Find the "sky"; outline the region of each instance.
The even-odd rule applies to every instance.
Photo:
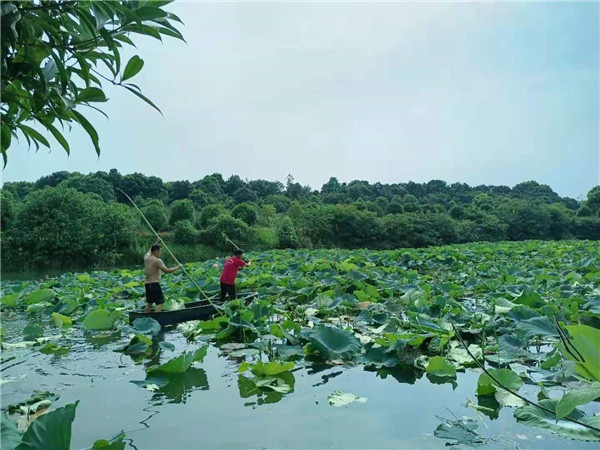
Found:
[[[137,172],[161,177],[165,181],[198,180],[211,173],[285,182],[288,173],[298,182],[318,190],[332,176],[343,182],[362,180],[385,183],[426,182],[435,179],[462,183],[512,186],[530,179],[549,186],[561,196],[581,198],[600,181],[599,66],[600,4],[596,2],[262,2],[215,3],[177,1],[167,8],[182,17],[187,44],[166,37],[164,43],[144,38],[138,40],[137,54],[146,62],[143,71],[132,80],[163,110],[163,116],[123,89],[106,86],[109,102],[102,105],[110,120],[90,110],[89,117],[99,132],[102,151],[99,159],[85,132],[75,128],[67,135],[72,147],[69,157],[55,141],[51,151],[28,149],[25,141],[11,146],[1,181],[31,181],[60,170],[88,173],[115,168],[122,174]]]

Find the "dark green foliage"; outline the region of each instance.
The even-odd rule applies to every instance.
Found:
[[[287,248],[291,248],[293,249],[298,247],[298,239],[292,222],[289,217],[284,217],[280,222],[277,227],[277,231],[276,231],[278,242],[278,248],[284,249]]]
[[[222,185],[222,191],[229,196],[233,196],[234,193],[240,189],[246,187],[246,183],[237,175],[233,175]]]
[[[195,207],[199,209],[207,206],[213,203],[213,199],[212,195],[208,194],[200,189],[195,189],[190,193],[189,198],[193,203]]]
[[[16,219],[26,203],[48,187],[60,184],[61,189],[70,186],[87,193],[85,202],[103,199],[107,208],[104,219],[118,224],[124,210],[133,218],[134,228],[141,227],[142,233],[128,234],[131,239],[106,244],[106,260],[137,263],[147,244],[149,230],[118,188],[130,194],[154,228],[180,247],[211,246],[214,251],[229,250],[233,247],[224,240],[224,234],[246,249],[295,248],[354,248],[391,249],[483,241],[542,239],[600,239],[600,219],[592,213],[599,201],[600,189],[592,188],[585,202],[559,197],[548,191],[548,187],[530,182],[517,185],[515,192],[506,186],[479,186],[472,188],[465,184],[456,183],[449,185],[439,179],[428,183],[370,184],[365,181],[342,183],[333,178],[324,185],[321,194],[288,178],[285,191],[281,183],[262,180],[244,181],[238,176],[232,176],[226,181],[217,173],[194,182],[180,181],[163,183],[160,178],[137,173],[124,175],[114,170],[86,175],[58,171],[33,183],[6,183],[2,191],[2,227],[3,263],[23,267],[82,264],[82,261],[95,261],[98,255],[76,244],[68,259],[47,261],[49,253],[44,250],[38,254],[35,240],[23,237],[30,234],[27,227],[21,228]],[[95,231],[100,236],[118,234],[117,226],[107,232]],[[184,252],[194,256],[211,253],[203,249]],[[62,227],[77,227],[69,222],[71,215],[67,215]],[[187,193],[187,197],[174,200],[169,211],[165,203]],[[113,193],[123,209],[114,209]],[[256,200],[239,202],[246,198]]]
[[[420,209],[419,201],[418,200],[415,196],[411,194],[408,194],[403,197],[402,202],[403,208],[405,212],[418,212]]]
[[[581,239],[600,240],[600,217],[576,217],[574,220],[574,229],[573,233],[576,238]]]
[[[452,218],[457,219],[463,219],[465,216],[465,209],[461,206],[459,205],[455,205],[450,208],[449,213]]]
[[[523,200],[512,199],[502,204],[499,208],[500,217],[507,223],[508,227],[507,233],[510,240],[543,239],[549,238],[550,230],[550,213],[545,207]]]
[[[588,193],[586,201],[582,205],[586,213],[581,215],[587,215],[596,217],[600,217],[600,186],[597,186],[592,189]]]
[[[277,195],[283,193],[284,187],[282,183],[277,181],[273,182],[265,180],[254,180],[248,182],[247,185],[249,189],[256,193],[259,198],[263,198],[272,195]]]
[[[502,221],[495,215],[483,213],[478,213],[473,221],[475,230],[475,240],[482,241],[498,241],[507,239],[507,235],[508,225]]]
[[[333,232],[336,244],[347,248],[376,247],[383,234],[383,229],[380,221],[375,214],[369,211],[360,211],[353,205],[337,205],[333,211]]]
[[[15,203],[14,198],[11,192],[2,189],[0,192],[0,230],[4,230],[12,220],[15,214]]]
[[[195,211],[194,206],[192,201],[188,199],[178,200],[174,201],[171,207],[169,223],[173,226],[179,221],[183,220],[187,220],[193,223],[195,219]]]
[[[21,181],[23,182],[9,182],[5,183],[2,187],[3,191],[10,192],[13,196],[15,200],[22,201],[31,191],[35,190],[34,183],[27,182]]]
[[[296,200],[306,196],[312,192],[309,186],[301,186],[299,183],[295,182],[293,176],[288,175],[286,187],[285,195],[291,199]]]
[[[264,203],[272,205],[275,207],[277,213],[282,213],[287,212],[291,202],[286,196],[282,195],[269,195],[264,199]]]
[[[200,238],[203,243],[210,244],[217,248],[225,250],[233,250],[232,246],[225,239],[225,235],[239,246],[245,247],[252,243],[256,238],[256,233],[244,222],[229,215],[223,214],[210,221],[208,227],[204,230],[200,232]]]
[[[346,185],[341,185],[336,177],[331,177],[327,183],[323,185],[321,190],[321,194],[335,194],[340,192],[340,190]]]
[[[198,240],[199,234],[193,224],[190,220],[185,219],[176,222],[174,229],[174,241],[179,244],[195,244]]]
[[[232,194],[232,198],[233,198],[236,204],[247,202],[256,202],[258,198],[255,192],[244,186],[238,189]]]
[[[404,212],[404,208],[403,205],[397,202],[393,201],[386,206],[385,213],[388,214],[400,214]]]
[[[169,202],[173,202],[176,200],[187,199],[191,194],[193,189],[192,185],[189,181],[185,180],[183,181],[177,181],[166,184],[166,188],[169,196]]]
[[[559,200],[559,196],[547,185],[541,185],[534,181],[528,181],[516,185],[511,192],[512,196],[519,198],[526,198],[530,200],[534,200],[537,204],[549,204],[557,202]]]
[[[101,178],[90,176],[83,176],[79,174],[67,178],[59,184],[60,187],[73,188],[83,193],[90,193],[97,194],[103,201],[108,202],[116,200],[113,187],[110,183]]]
[[[90,194],[83,194],[73,189],[60,187],[48,188],[31,193],[20,207],[16,216],[6,231],[6,240],[3,239],[3,260],[8,261],[16,266],[31,267],[93,267],[111,264],[118,258],[120,250],[128,246],[138,226],[139,220],[128,207],[113,202],[108,204]]]
[[[193,182],[193,186],[198,189],[207,194],[215,196],[223,195],[223,191],[222,188],[225,184],[222,178],[219,174],[214,174],[216,175],[206,176],[201,180],[194,183]]]
[[[236,218],[240,219],[250,226],[255,225],[258,219],[258,215],[257,211],[255,207],[247,203],[240,203],[233,208],[231,215]]]
[[[168,195],[161,179],[153,176],[148,177],[140,173],[137,173],[121,176],[115,170],[116,174],[111,170],[112,183],[115,188],[123,191],[132,198],[140,197],[145,198],[151,198],[158,199],[164,202],[168,201]],[[130,203],[119,191],[116,191],[117,200],[122,203]]]
[[[160,200],[156,200],[148,203],[142,210],[146,218],[157,232],[164,231],[168,230],[169,223],[167,215],[166,209]]]
[[[572,237],[571,228],[572,230],[572,220],[573,212],[569,210],[563,205],[559,203],[552,204],[546,208],[550,215],[549,236],[552,239],[558,240]]]
[[[42,189],[47,186],[52,187],[57,187],[61,183],[71,177],[81,175],[77,172],[73,173],[69,173],[68,171],[58,171],[60,172],[55,172],[47,176],[42,177],[36,181],[34,185],[36,189]]]
[[[214,219],[223,214],[226,214],[227,212],[223,205],[217,204],[212,204],[202,209],[199,215],[198,222],[198,228],[203,228],[207,227],[210,222]]]

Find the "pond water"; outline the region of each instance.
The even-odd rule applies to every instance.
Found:
[[[286,395],[261,396],[249,395],[239,380],[238,368],[241,360],[228,357],[218,348],[211,346],[205,359],[185,374],[175,377],[166,388],[153,392],[131,382],[145,379],[146,363],[136,363],[130,357],[114,351],[120,340],[118,336],[101,341],[75,329],[68,341],[72,352],[63,356],[45,355],[31,349],[3,351],[2,380],[15,380],[2,385],[2,406],[25,400],[35,391],[50,391],[60,396],[54,407],[80,400],[73,426],[72,448],[87,448],[97,439],[107,439],[125,430],[128,449],[274,449],[350,449],[354,448],[435,449],[447,448],[444,441],[434,436],[434,431],[441,422],[440,417],[451,420],[465,416],[478,420],[480,435],[496,439],[483,448],[533,449],[598,449],[598,444],[558,438],[545,430],[522,426],[514,420],[511,408],[502,408],[498,419],[492,420],[466,406],[467,399],[476,402],[475,392],[479,372],[459,373],[455,384],[434,384],[425,376],[417,379],[410,373],[400,372],[386,376],[365,370],[363,366],[317,366],[299,362],[293,372],[294,390]],[[175,345],[175,352],[165,351],[160,358],[161,364],[185,350],[196,349],[203,343],[188,343],[178,328],[160,334],[158,339]],[[367,398],[366,403],[354,403],[341,407],[330,406],[327,397],[338,389]],[[9,336],[20,336],[26,322],[5,314],[2,323]],[[524,391],[528,397],[535,398],[536,390]]]

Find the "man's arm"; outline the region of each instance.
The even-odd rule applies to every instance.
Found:
[[[181,267],[181,265],[180,264],[176,266],[171,268],[167,268],[163,261],[160,259],[158,259],[158,265],[159,269],[163,271],[165,273],[172,273],[180,269]]]
[[[250,260],[246,261],[241,260],[241,264],[240,262],[239,267],[240,269],[246,266],[250,266],[252,262],[251,258]]]

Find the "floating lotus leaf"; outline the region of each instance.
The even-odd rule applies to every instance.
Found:
[[[90,312],[85,318],[82,323],[83,327],[89,330],[105,330],[112,329],[114,324],[119,318],[120,314],[116,312],[103,309],[98,309]]]
[[[192,352],[183,352],[183,354],[178,357],[172,359],[161,365],[150,366],[146,371],[148,373],[158,372],[171,373],[183,373],[191,367],[192,363],[203,360],[207,353],[208,346],[204,346]]]
[[[56,312],[51,313],[51,319],[54,325],[61,328],[68,327],[72,326],[72,319],[69,317],[63,315]]]
[[[54,298],[56,294],[54,290],[50,289],[41,289],[31,293],[22,299],[21,302],[26,305],[30,305],[42,302],[46,302]]]
[[[367,397],[359,397],[352,393],[346,393],[340,390],[337,390],[328,396],[328,400],[329,404],[333,406],[338,407],[344,406],[353,402],[361,403],[365,403],[367,401]]]
[[[335,359],[349,360],[359,353],[361,348],[360,340],[350,332],[337,328],[324,325],[319,325],[313,329],[309,336],[309,340],[318,350],[321,356],[327,360],[337,360]]]
[[[430,359],[426,369],[427,373],[441,378],[452,378],[456,377],[456,367],[451,363],[447,361],[444,357],[439,356],[435,356]]]
[[[152,318],[148,317],[144,317],[142,318],[138,318],[134,320],[133,324],[133,328],[137,331],[143,334],[148,334],[153,335],[158,333],[162,330],[159,322]]]

